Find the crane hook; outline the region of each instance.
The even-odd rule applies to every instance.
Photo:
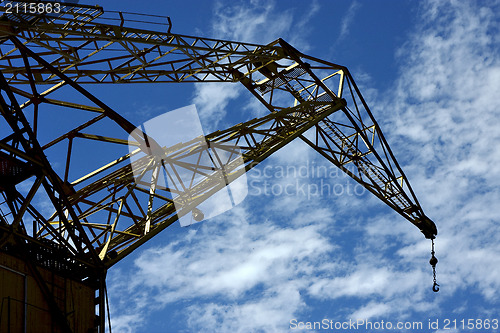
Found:
[[[434,244],[434,239],[431,239],[432,243],[431,256],[431,260],[430,258],[429,262],[432,267],[433,271],[433,286],[432,288],[433,292],[438,292],[439,290],[439,284],[437,284],[436,279],[436,264],[438,263],[438,259],[435,257]]]

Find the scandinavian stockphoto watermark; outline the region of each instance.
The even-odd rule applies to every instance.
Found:
[[[341,170],[332,165],[317,164],[306,160],[290,165],[268,164],[254,168],[249,174],[245,170],[245,163],[239,147],[228,142],[219,143],[207,140],[195,105],[191,105],[159,115],[142,124],[129,134],[129,144],[130,159],[135,182],[149,197],[148,210],[156,209],[153,198],[161,198],[174,204],[181,226],[187,226],[218,215],[232,208],[244,200],[247,195],[256,196],[300,196],[309,200],[317,197],[342,196],[360,196],[364,194],[365,188],[349,179]]]
[[[352,332],[355,331],[360,331],[365,332],[368,330],[378,330],[382,331],[391,330],[410,330],[414,332],[424,328],[424,323],[420,321],[397,321],[397,322],[381,320],[377,321],[362,319],[339,321],[328,319],[326,318],[320,321],[300,321],[294,318],[289,321],[291,331],[292,330],[298,330],[302,331],[307,330],[314,330],[343,331],[348,330]]]
[[[252,172],[248,173],[249,184],[249,195],[254,196],[293,196],[305,198],[309,200],[320,197],[345,196],[362,196],[367,190],[360,184],[356,184],[341,170],[333,165],[317,164],[313,161],[305,160],[293,165],[267,165],[260,168],[255,168]]]
[[[474,331],[483,330],[491,330],[496,332],[499,327],[499,318],[469,318],[465,319],[461,318],[428,319],[423,321],[400,321],[384,320],[352,319],[341,321],[325,318],[320,321],[301,321],[295,318],[289,321],[289,326],[290,330],[305,331],[344,331],[353,332],[358,331],[362,332],[373,331],[389,332],[387,331],[399,332],[403,330],[413,332],[426,332],[440,330],[454,332],[458,330]]]
[[[129,136],[129,149],[131,156],[131,161],[135,182],[143,186],[149,187],[150,194],[160,195],[174,203],[181,226],[187,226],[218,215],[230,209],[241,202],[247,196],[248,190],[242,155],[238,148],[227,143],[223,146],[211,145],[207,143],[198,113],[195,105],[190,105],[160,115],[144,123],[135,129]],[[141,141],[148,148],[137,149]],[[239,174],[234,180],[233,174]],[[183,212],[192,212],[192,214],[183,214]]]

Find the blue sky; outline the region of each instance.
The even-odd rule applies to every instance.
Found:
[[[108,284],[113,332],[380,332],[385,330],[368,329],[298,330],[289,323],[362,320],[374,323],[421,322],[424,328],[407,332],[477,332],[482,330],[461,329],[461,319],[490,320],[499,319],[500,257],[500,217],[497,210],[500,200],[500,159],[499,140],[500,112],[499,1],[199,1],[169,2],[158,1],[102,1],[103,8],[171,16],[174,33],[262,43],[282,38],[304,53],[349,67],[413,187],[427,215],[436,222],[439,232],[436,245],[439,293],[432,293],[432,272],[429,264],[430,244],[416,228],[336,170],[302,142],[294,141],[248,174],[249,195],[244,202],[224,214],[188,228],[173,225],[110,270]],[[89,87],[97,96],[137,125],[171,110],[195,103],[200,113],[204,130],[220,129],[265,113],[242,86],[227,84],[157,85]],[[321,194],[298,191],[311,184],[330,184],[332,190]],[[297,190],[291,195],[271,191],[288,186]],[[305,176],[293,177],[292,168],[309,170]],[[456,320],[457,329],[444,329],[445,320]],[[427,323],[439,320],[439,327],[429,328]],[[328,170],[328,174],[312,175],[315,170]]]

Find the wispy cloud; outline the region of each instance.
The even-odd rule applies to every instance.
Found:
[[[294,21],[292,13],[290,10],[277,11],[275,1],[260,1],[256,0],[249,3],[237,2],[233,4],[229,4],[224,2],[217,2],[215,8],[215,14],[213,26],[213,31],[217,37],[222,38],[253,43],[266,44],[288,33],[289,30]]]
[[[341,41],[349,35],[350,29],[350,28],[353,23],[354,18],[357,11],[360,7],[361,6],[358,1],[353,1],[349,7],[346,13],[342,18],[341,22],[340,31],[337,41],[337,42]]]
[[[346,275],[328,279],[318,278],[311,288],[312,293],[334,300],[344,295],[361,300],[366,304],[352,309],[351,316],[388,318],[433,310],[439,312],[444,302],[454,302],[458,292],[466,290],[481,297],[480,302],[489,307],[498,307],[498,292],[500,288],[500,246],[498,242],[500,235],[500,217],[495,209],[500,199],[500,151],[496,142],[500,141],[500,133],[497,129],[500,125],[500,63],[498,43],[498,8],[482,6],[478,3],[429,1],[422,6],[422,19],[406,44],[399,49],[398,56],[402,61],[401,74],[392,91],[375,93],[376,117],[380,120],[391,145],[408,176],[427,214],[437,222],[439,233],[437,240],[438,280],[441,284],[440,298],[429,298],[421,288],[423,279],[431,281],[428,267],[407,263],[427,263],[429,245],[411,227],[394,222],[393,218],[384,214],[367,221],[363,243],[353,256],[356,263]],[[484,313],[484,309],[467,306],[457,310],[463,314]],[[407,295],[412,295],[409,303]]]
[[[117,319],[117,326],[128,322],[129,326],[139,325],[133,313],[148,312],[153,308],[177,302],[191,300],[197,301],[187,309],[187,322],[193,331],[248,332],[260,329],[265,331],[277,329],[305,304],[300,294],[309,283],[304,277],[314,272],[318,274],[328,266],[325,259],[333,249],[324,233],[327,221],[294,227],[281,228],[271,221],[250,224],[247,219],[250,212],[239,206],[215,223],[211,222],[185,237],[164,247],[151,249],[142,253],[134,262],[133,278],[124,278],[123,272],[115,273],[116,280],[112,283],[114,294],[119,290],[139,296],[132,303],[128,298],[126,303],[115,302],[116,308],[126,312]],[[263,294],[255,299],[249,296],[257,290],[263,290]],[[222,297],[222,304],[214,300],[218,297]]]
[[[214,9],[214,17],[211,37],[242,42],[262,44],[268,44],[279,38],[289,39],[296,46],[303,50],[309,47],[306,37],[310,29],[305,28],[320,8],[317,1],[312,1],[306,12],[295,13],[292,9],[277,10],[275,1],[264,1],[256,0],[249,2],[239,2],[229,3],[221,1],[216,2]],[[199,110],[201,118],[207,130],[219,129],[220,122],[224,120],[228,105],[239,97],[245,89],[241,85],[222,83],[200,83],[195,85],[195,90],[193,100]],[[263,108],[253,97],[244,103],[240,103],[238,112],[250,110],[253,116],[262,115]],[[245,110],[241,110],[241,104],[246,105]]]
[[[437,240],[437,248],[441,261],[438,265],[438,271],[446,287],[443,293],[448,300],[454,297],[453,291],[469,288],[482,294],[486,301],[497,305],[500,276],[497,268],[500,262],[499,229],[500,215],[493,209],[500,200],[500,150],[496,144],[500,139],[500,133],[497,129],[500,125],[500,63],[498,41],[498,4],[487,7],[482,3],[429,1],[423,8],[423,20],[409,41],[399,51],[399,59],[405,59],[396,88],[393,93],[389,93],[380,111],[390,131],[390,140],[400,155],[406,171],[428,214],[437,222],[440,233]],[[406,258],[413,257],[418,244],[402,248],[399,252]],[[407,149],[417,145],[418,149]]]
[[[243,89],[241,86],[227,83],[209,82],[211,83],[200,83],[195,85],[194,97],[192,99],[192,103],[195,104],[204,128],[205,134],[208,134],[218,129],[219,122],[223,120],[226,114],[226,108],[230,102],[238,97]]]
[[[231,4],[220,2],[215,3],[214,14],[214,19],[212,29],[212,37],[223,39],[253,43],[266,44],[275,40],[280,37],[288,31],[293,20],[291,12],[287,11],[280,13],[276,13],[274,2],[270,1],[253,1],[249,3],[239,3]],[[222,83],[200,83],[195,85],[195,90],[193,100],[199,111],[202,121],[205,125],[206,130],[211,131],[218,129],[221,122],[226,114],[226,109],[230,101],[238,98],[244,89],[241,85]]]

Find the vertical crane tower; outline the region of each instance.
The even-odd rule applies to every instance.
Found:
[[[303,141],[415,226],[432,241],[437,233],[436,226],[424,213],[409,183],[351,75],[346,67],[303,54],[281,39],[262,45],[172,34],[170,18],[151,29],[130,13],[104,11],[102,7],[41,1],[33,2],[3,1],[0,23],[0,268],[2,307],[0,313],[0,330],[52,332],[104,332],[106,299],[105,277],[108,269],[182,216],[198,211],[196,206],[294,139]],[[163,147],[87,90],[85,85],[185,82],[239,82],[270,112],[266,115],[171,147]],[[174,179],[182,170],[203,178],[195,183],[178,181],[169,187],[156,187],[155,176],[161,171]],[[129,135],[137,149],[126,153]],[[99,151],[109,159],[106,163],[98,158]],[[134,170],[140,170],[140,178],[134,177]]]

